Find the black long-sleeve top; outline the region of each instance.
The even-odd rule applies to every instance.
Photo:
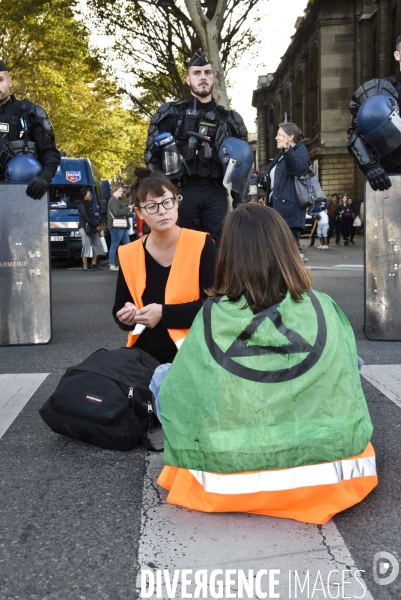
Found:
[[[199,280],[201,295],[199,300],[178,304],[165,304],[165,290],[171,267],[163,267],[154,259],[145,247],[146,285],[142,298],[144,306],[153,303],[162,304],[162,320],[152,329],[146,328],[136,342],[135,347],[146,351],[162,363],[171,362],[178,351],[167,330],[176,328],[183,329],[190,328],[197,314],[207,297],[204,290],[210,288],[213,283],[217,249],[211,237],[206,235],[205,244],[200,257]],[[112,311],[114,319],[121,329],[125,331],[133,331],[133,326],[122,324],[115,315],[128,302],[134,303],[121,269],[118,274],[115,301]]]

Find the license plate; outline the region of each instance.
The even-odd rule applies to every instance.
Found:
[[[50,240],[53,241],[62,241],[64,240],[63,236],[50,236]]]

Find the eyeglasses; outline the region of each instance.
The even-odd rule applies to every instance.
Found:
[[[139,207],[144,210],[149,214],[154,214],[158,213],[159,209],[160,204],[161,205],[167,210],[169,210],[173,208],[175,204],[175,199],[176,198],[172,197],[166,199],[161,202],[157,203],[151,203],[144,206]]]

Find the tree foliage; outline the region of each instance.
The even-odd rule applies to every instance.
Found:
[[[109,59],[110,71],[114,70],[109,57],[117,58],[124,66],[125,72],[130,75],[131,84],[125,87],[134,105],[145,114],[152,114],[157,106],[169,99],[188,97],[188,89],[184,82],[185,66],[190,57],[201,47],[208,52],[212,60],[216,76],[215,95],[218,102],[227,105],[228,101],[225,86],[225,81],[230,69],[237,66],[245,50],[255,44],[256,39],[252,31],[252,24],[260,20],[255,8],[265,0],[187,0],[172,0],[165,2],[150,0],[87,0],[98,31],[112,36],[114,40],[112,47],[103,51],[104,59]]]
[[[48,112],[54,126],[58,148],[70,156],[89,156],[104,177],[112,177],[122,171],[130,161],[141,163],[146,136],[146,125],[134,110],[125,109],[122,104],[122,94],[113,82],[104,77],[99,58],[89,51],[89,35],[83,23],[75,19],[75,2],[70,0],[35,0],[0,0],[0,14],[2,22],[8,25],[0,32],[0,56],[7,65],[14,82],[14,92],[18,98],[26,98],[44,107]]]

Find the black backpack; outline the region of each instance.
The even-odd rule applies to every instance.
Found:
[[[146,434],[151,425],[153,416],[152,395],[149,386],[153,373],[159,362],[147,353],[133,347],[114,350],[100,349],[92,354],[80,364],[69,368],[62,377],[55,391],[39,412],[44,421],[54,432],[82,440],[102,448],[117,450],[131,450],[140,440],[145,439],[144,446],[151,450]]]

